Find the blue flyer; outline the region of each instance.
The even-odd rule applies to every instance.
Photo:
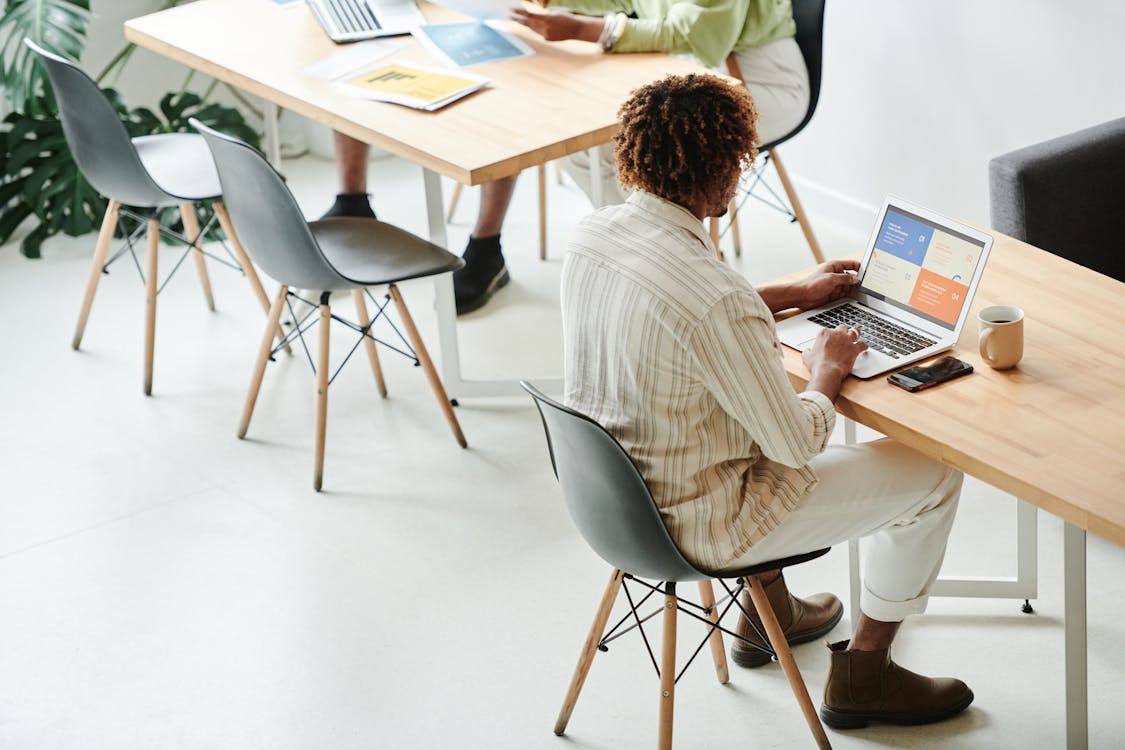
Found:
[[[423,25],[417,29],[419,37],[433,52],[450,64],[460,67],[529,55],[534,53],[527,45],[512,35],[496,29],[484,22],[473,21],[460,23]]]

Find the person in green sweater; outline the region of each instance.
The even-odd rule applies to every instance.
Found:
[[[810,94],[807,70],[795,37],[796,28],[790,0],[533,0],[551,12],[535,12],[513,7],[510,18],[552,41],[581,40],[599,44],[605,53],[658,52],[689,55],[705,66],[727,73],[725,62],[732,52],[759,114],[758,129],[760,143],[768,143],[792,131],[805,116]],[[603,205],[624,202],[624,194],[617,181],[611,149],[601,149]],[[590,196],[591,188],[588,155],[581,152],[563,162],[567,172]],[[566,11],[553,10],[555,4],[567,7]]]

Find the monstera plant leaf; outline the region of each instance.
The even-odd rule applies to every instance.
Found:
[[[60,232],[75,237],[96,230],[108,203],[84,178],[73,160],[64,138],[61,124],[56,117],[13,113],[3,120],[10,129],[0,132],[0,162],[6,165],[0,184],[0,244],[5,243],[24,220],[33,214],[40,222],[21,241],[21,252],[28,258],[40,258],[40,245],[48,237]],[[195,117],[212,127],[239,137],[257,147],[260,140],[237,109],[205,102],[196,94],[191,92],[165,94],[159,106],[160,116],[145,107],[129,109],[115,89],[104,89],[105,93],[131,136],[190,131],[188,118]],[[182,224],[176,208],[169,208],[161,218],[165,226],[182,232]],[[205,224],[209,211],[204,205],[196,205],[200,227]],[[221,236],[216,228],[208,236],[214,238]]]
[[[0,126],[0,225],[0,244],[5,243],[25,220],[38,220],[21,242],[21,252],[29,258],[39,257],[42,240],[60,231],[76,237],[98,228],[107,203],[80,174],[66,145],[50,86],[46,82],[45,71],[22,41],[25,37],[60,55],[77,61],[84,50],[89,19],[89,0],[0,0],[0,84],[13,109]],[[205,101],[206,97],[184,90],[191,78],[190,74],[180,92],[164,95],[156,113],[146,108],[129,109],[113,88],[103,89],[132,136],[191,130],[187,120],[193,116],[219,130],[237,136],[257,147],[260,141],[238,110]],[[136,47],[128,43],[97,78],[101,80],[114,70],[119,76]],[[180,221],[174,209],[161,219]],[[174,6],[179,0],[162,0],[161,8]]]
[[[77,61],[84,50],[89,19],[89,0],[7,0],[0,18],[0,78],[13,112],[40,115],[55,112],[49,86],[45,85],[45,72],[33,53],[22,42],[27,37],[40,46]]]
[[[237,109],[216,103],[204,101],[198,94],[188,91],[165,94],[159,104],[159,115],[146,108],[140,107],[129,110],[125,122],[126,128],[132,136],[177,132],[194,132],[188,119],[195,118],[212,128],[241,139],[256,148],[260,148],[260,139],[256,131],[248,126],[243,116]]]
[[[40,257],[39,248],[44,239],[61,231],[73,236],[79,236],[97,228],[107,203],[92,187],[79,172],[66,144],[61,124],[56,117],[13,113],[3,120],[11,129],[0,133],[0,157],[6,164],[0,190],[0,245],[5,242],[24,219],[34,214],[39,223],[21,241],[21,253],[30,258]],[[120,109],[123,105],[113,92],[109,92],[111,101]],[[49,105],[38,101],[31,110]]]

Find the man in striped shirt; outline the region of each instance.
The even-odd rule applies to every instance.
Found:
[[[745,89],[707,75],[668,78],[640,89],[621,108],[615,155],[622,184],[635,190],[624,204],[598,210],[579,225],[569,246],[562,279],[566,403],[603,424],[624,445],[648,484],[674,541],[688,560],[705,571],[742,567],[869,535],[872,539],[861,602],[862,613],[852,639],[831,644],[831,667],[820,715],[831,727],[858,727],[873,721],[907,724],[929,723],[957,714],[970,704],[974,694],[959,679],[928,679],[891,662],[888,650],[903,618],[923,611],[942,561],[963,475],[888,439],[856,446],[827,446],[835,421],[833,402],[864,345],[855,329],[825,329],[803,358],[811,374],[808,389],[796,394],[785,373],[772,315],[787,308],[811,308],[845,295],[856,282],[854,261],[832,261],[797,283],[755,288],[717,258],[702,220],[726,211],[740,174],[756,152],[755,108]],[[839,621],[843,606],[829,593],[803,600],[790,595],[780,575],[764,587],[792,644],[825,635]],[[746,667],[764,663],[750,644],[735,642],[733,659]],[[747,641],[758,640],[744,621],[739,630]]]

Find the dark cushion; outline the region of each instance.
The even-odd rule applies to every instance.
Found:
[[[994,229],[1125,282],[1125,235],[1122,231],[1122,220],[1125,215],[1125,117],[1068,135],[1014,151],[995,158],[989,163],[991,224]]]

